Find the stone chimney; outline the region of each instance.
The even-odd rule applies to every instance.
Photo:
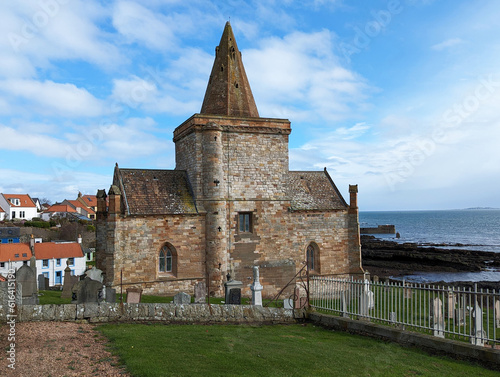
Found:
[[[109,198],[109,213],[112,214],[118,214],[122,211],[120,211],[121,194],[120,190],[116,185],[112,185],[109,190],[108,192]]]
[[[349,185],[350,201],[350,209],[357,210],[358,208],[357,201],[358,185]]]

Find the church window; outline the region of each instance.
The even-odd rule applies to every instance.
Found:
[[[319,273],[320,260],[319,259],[319,250],[317,246],[313,243],[312,243],[307,247],[306,256],[307,264],[309,272],[314,272]]]
[[[253,231],[252,228],[252,213],[246,212],[244,213],[239,213],[239,232],[242,233],[250,233]]]
[[[159,272],[170,273],[175,273],[176,254],[174,249],[168,245],[166,245],[161,248],[159,255]]]

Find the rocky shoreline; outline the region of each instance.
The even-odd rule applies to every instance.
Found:
[[[420,272],[477,272],[492,268],[500,268],[500,253],[459,249],[452,248],[465,245],[445,245],[437,244],[421,245],[413,243],[400,243],[392,241],[378,239],[374,236],[362,235],[361,239],[363,268],[372,275],[376,275],[383,279],[388,279],[392,277],[399,277]],[[480,288],[500,289],[500,282],[477,282]],[[474,284],[470,282],[459,282],[449,283],[437,282],[441,285],[470,286]],[[452,247],[448,249],[439,248],[440,246]]]

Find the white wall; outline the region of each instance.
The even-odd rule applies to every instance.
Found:
[[[39,275],[41,274],[48,275],[49,281],[49,286],[53,286],[56,285],[56,276],[57,272],[61,272],[61,279],[60,284],[62,285],[64,282],[64,271],[66,267],[66,262],[68,258],[60,258],[60,262],[58,265],[57,259],[51,258],[53,259],[48,259],[48,267],[43,267],[43,260],[36,260],[37,274]],[[74,266],[69,266],[73,273],[73,275],[78,276],[84,274],[86,267],[86,263],[85,256],[82,257],[74,258]],[[37,282],[38,285],[38,279]]]

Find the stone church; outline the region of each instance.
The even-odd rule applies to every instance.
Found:
[[[310,274],[344,276],[362,274],[357,195],[357,185],[349,186],[350,204],[346,203],[327,171],[289,171],[288,142],[291,128],[289,119],[260,118],[230,23],[227,22],[216,55],[200,113],[192,116],[175,129],[173,137],[176,153],[176,170],[128,169],[115,166],[113,181],[108,193],[98,190],[96,266],[104,271],[107,283],[114,286],[141,287],[148,294],[174,294],[180,291],[191,293],[196,282],[206,281],[211,295],[222,296],[227,274],[244,283],[243,295],[249,295],[253,266],[259,266],[264,297],[270,297],[283,288],[307,262]]]

